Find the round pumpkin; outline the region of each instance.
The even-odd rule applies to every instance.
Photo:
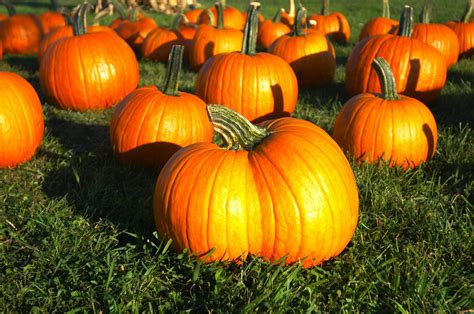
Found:
[[[112,106],[136,88],[139,78],[138,62],[133,52],[126,42],[116,35],[109,32],[103,32],[87,33],[84,18],[85,13],[89,5],[84,3],[78,11],[74,26],[74,36],[57,41],[47,48],[40,63],[40,79],[41,87],[48,100],[61,108],[80,111],[105,109]]]
[[[38,17],[41,25],[42,33],[44,35],[48,34],[50,31],[60,27],[66,25],[66,21],[62,13],[52,11],[48,11],[39,15]]]
[[[282,36],[271,45],[269,52],[283,59],[290,64],[296,75],[299,86],[321,86],[329,84],[333,81],[336,69],[336,62],[334,48],[324,33],[318,30],[303,30],[304,27],[303,20],[306,14],[306,9],[300,5],[296,12],[296,17],[292,34]]]
[[[149,86],[137,89],[122,100],[115,110],[110,127],[110,137],[113,148],[119,160],[124,163],[144,166],[157,167],[164,164],[179,148],[198,142],[212,142],[213,128],[206,111],[206,105],[198,96],[178,91],[178,81],[183,55],[184,46],[173,46],[170,56],[167,75],[164,86],[161,90],[154,86]]]
[[[289,64],[279,57],[268,53],[256,53],[257,27],[258,23],[257,12],[260,3],[252,2],[249,9],[249,13],[244,32],[244,41],[241,52],[234,52],[216,55],[207,61],[198,73],[196,81],[196,94],[207,103],[216,104],[222,104],[240,113],[253,122],[279,117],[288,116],[295,110],[298,94],[297,78]]]
[[[358,43],[350,54],[346,68],[346,89],[350,96],[368,92],[375,93],[381,93],[381,87],[375,71],[371,65],[374,58],[383,57],[390,64],[397,83],[397,92],[417,99],[426,104],[431,104],[438,98],[446,81],[447,69],[445,58],[437,49],[416,39],[411,38],[413,19],[413,8],[405,6],[401,18],[399,30],[397,35],[379,35],[367,38]]]
[[[204,25],[200,25],[193,39],[190,47],[189,60],[193,70],[198,71],[208,59],[215,55],[240,50],[242,46],[242,31],[232,28],[228,28],[224,27],[224,17],[222,13],[222,5],[220,4],[216,4],[217,18],[217,26]]]
[[[258,46],[268,49],[275,40],[282,36],[291,32],[291,29],[285,24],[280,21],[280,16],[284,9],[279,9],[275,15],[273,19],[266,20],[259,26],[257,42]]]
[[[383,0],[383,12],[382,17],[377,17],[371,20],[364,25],[359,36],[359,41],[367,37],[382,34],[392,34],[396,33],[397,27],[399,22],[390,18],[390,11],[389,0]]]
[[[335,12],[329,13],[329,0],[323,0],[323,4],[321,14],[313,14],[307,19],[310,21],[312,20],[316,22],[315,24],[311,24],[311,28],[315,29],[320,30],[330,37],[330,39],[338,43],[342,44],[346,44],[349,40],[351,32],[349,24],[346,17],[340,12]]]
[[[44,121],[42,107],[38,95],[32,86],[22,77],[15,73],[7,72],[0,72],[0,97],[1,101],[0,110],[0,168],[12,167],[31,159],[37,149],[41,143],[44,131]]]
[[[359,161],[366,160],[370,163],[374,163],[382,159],[389,162],[390,166],[399,166],[404,169],[417,167],[420,163],[426,161],[432,157],[436,149],[437,139],[437,127],[436,122],[430,110],[421,102],[413,98],[397,94],[395,79],[387,62],[382,58],[376,58],[373,63],[382,87],[382,94],[365,93],[355,96],[345,103],[337,117],[333,130],[333,136],[337,143]]]
[[[133,9],[131,13],[130,19],[123,20],[115,29],[116,33],[122,38],[131,46],[134,51],[138,52],[141,50],[141,46],[143,42],[149,33],[154,30],[158,27],[156,23],[152,18],[143,16],[139,18],[137,9]]]
[[[218,2],[222,5],[223,11],[222,10],[224,25],[223,23],[223,27],[241,30],[244,28],[245,20],[241,12],[237,9],[233,7],[226,5],[226,0],[221,0]],[[198,19],[198,24],[205,24],[215,26],[219,19],[217,16],[218,15],[217,10],[217,5],[211,8],[203,11],[200,15]]]
[[[207,106],[217,133],[227,140],[224,149],[212,143],[199,143],[190,145],[176,152],[162,170],[157,180],[153,198],[155,223],[160,236],[165,239],[172,239],[173,248],[180,253],[185,249],[205,262],[222,261],[241,261],[249,254],[259,256],[272,262],[301,263],[303,267],[312,267],[336,256],[342,252],[353,236],[358,220],[358,192],[356,182],[350,165],[339,147],[325,131],[310,122],[293,118],[283,118],[266,122],[258,126],[253,125],[236,113],[222,106]]]
[[[454,21],[447,22],[447,26],[451,28],[456,34],[458,38],[459,42],[459,47],[460,57],[464,57],[469,58],[474,56],[474,21],[470,21],[471,16],[474,9],[474,0],[467,0],[467,4],[465,12],[460,22]]]

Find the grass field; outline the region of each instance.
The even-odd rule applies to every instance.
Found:
[[[157,173],[150,170],[126,167],[115,161],[109,141],[108,128],[113,110],[82,113],[62,111],[44,102],[46,129],[42,146],[34,158],[16,169],[0,170],[0,312],[52,311],[95,312],[175,311],[179,310],[225,312],[234,311],[259,311],[436,312],[474,309],[473,233],[474,175],[474,59],[461,61],[449,71],[447,83],[437,103],[431,107],[438,123],[439,140],[434,159],[415,170],[403,171],[382,165],[352,164],[360,192],[360,218],[356,234],[342,255],[318,267],[303,270],[299,265],[287,266],[271,265],[257,258],[250,258],[241,266],[230,264],[204,265],[186,254],[170,251],[168,243],[158,238],[153,226],[152,195]],[[329,131],[342,104],[348,99],[344,87],[344,66],[364,22],[381,14],[380,0],[352,1],[332,0],[332,9],[345,13],[351,25],[352,37],[348,46],[336,46],[338,68],[335,82],[332,86],[315,90],[301,90],[295,117],[309,120]],[[6,56],[0,64],[0,71],[15,71],[26,77],[39,92],[38,64],[35,57]],[[460,18],[464,8],[464,1],[434,0],[433,23]],[[140,61],[141,85],[161,84],[165,70],[164,65]],[[39,12],[47,10],[46,1],[40,2],[19,2],[18,12]],[[422,5],[421,1],[392,0],[392,15],[397,18],[403,4],[413,4],[417,15]],[[269,18],[279,6],[286,6],[286,1],[262,1],[262,13]],[[182,90],[193,91],[196,74],[187,69],[181,79]],[[318,11],[321,1],[307,1],[308,12]],[[229,4],[244,9],[248,1],[227,0]],[[167,25],[169,17],[154,15],[161,25]],[[212,1],[202,1],[206,6]]]

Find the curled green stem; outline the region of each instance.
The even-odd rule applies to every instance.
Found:
[[[390,66],[384,58],[378,57],[373,60],[372,66],[375,70],[377,74],[381,86],[382,94],[382,98],[386,100],[397,100],[401,98],[397,95],[396,82],[392,71]]]

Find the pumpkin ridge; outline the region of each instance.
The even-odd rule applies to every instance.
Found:
[[[379,126],[385,111],[385,106],[382,106],[381,109],[377,108],[379,104],[376,104],[372,106],[371,111],[376,111],[377,115],[375,119],[375,127],[372,132],[372,147],[377,147],[378,139],[380,137]],[[381,157],[383,158],[385,156],[379,156],[377,151],[372,151],[371,154],[374,160],[379,158]],[[392,156],[388,157],[391,159]]]
[[[140,109],[141,102],[134,99],[139,97],[139,95],[137,92],[132,99],[130,99],[128,103],[132,103],[134,106],[133,110],[130,111],[126,117],[129,119],[124,124],[123,129],[126,130],[133,129],[131,130],[136,130],[136,128],[130,125],[132,124],[137,111]],[[134,147],[138,146],[138,135],[135,135],[135,146],[131,145],[126,145],[127,139],[126,137],[122,135],[121,138],[121,143],[120,147],[122,147],[122,149],[126,147],[126,151],[128,151]],[[147,97],[151,100],[149,101],[154,101],[154,96],[150,93],[151,94]],[[120,117],[117,119],[120,120]],[[157,121],[161,121],[161,119]]]
[[[19,121],[23,122],[23,120],[19,119],[19,117],[14,107],[15,101],[12,101],[11,97],[13,96],[12,93],[5,93],[7,97],[8,96],[6,103],[10,104],[10,112],[13,112],[14,117],[14,121]],[[24,130],[24,125],[22,124],[20,128],[16,127],[15,130],[19,133],[18,140],[22,140],[25,138],[23,130]],[[15,141],[14,144],[15,145],[12,149],[12,151],[17,152],[15,153],[20,156],[23,154],[18,152],[19,141]],[[6,81],[6,83],[13,87],[13,93],[17,100],[21,100],[17,95],[15,87],[15,85],[10,83],[11,82]],[[5,154],[6,149],[3,153]]]
[[[135,105],[135,110],[132,111],[130,115],[130,120],[126,122],[130,123],[136,119],[137,112],[141,113],[140,114],[140,123],[132,123],[136,126],[131,126],[131,128],[139,132],[134,132],[135,138],[134,145],[130,147],[132,149],[140,146],[141,139],[146,138],[146,134],[147,132],[146,128],[143,128],[145,121],[149,119],[149,114],[152,109],[159,110],[160,117],[159,121],[161,122],[163,116],[166,109],[166,106],[146,106],[146,110],[143,111],[139,110],[145,104],[149,102],[142,100],[137,102]],[[158,132],[154,132],[153,141],[150,137],[146,142],[150,143],[158,141],[158,136],[159,136]],[[160,94],[161,97],[153,97],[153,94],[149,93],[148,98],[152,101],[156,101],[164,96]],[[159,130],[162,128],[158,127],[157,129]],[[131,103],[128,101],[127,105]]]
[[[27,130],[26,137],[26,138],[28,142],[28,148],[33,147],[31,146],[33,137],[32,135],[33,133],[29,123],[26,122],[29,120],[28,116],[25,112],[25,110],[24,106],[19,106],[21,109],[22,116],[19,120],[17,116],[17,121],[20,121],[25,122],[20,129],[21,130]],[[21,97],[19,95],[17,90],[14,85],[12,87],[13,93],[17,99],[17,103],[23,103],[24,101],[25,96]],[[16,112],[16,110],[13,111]],[[22,138],[25,139],[25,137]],[[25,127],[26,124],[26,129]]]
[[[364,118],[362,123],[360,124],[363,126],[363,130],[359,136],[358,140],[356,140],[358,143],[358,147],[361,148],[363,147],[364,136],[363,136],[365,132],[364,132],[367,126],[367,121],[370,115],[370,110],[371,112],[373,106],[372,106],[368,108],[363,108]],[[368,155],[367,157],[367,152],[361,151],[359,151],[357,155],[355,157],[358,159],[363,157],[365,160],[368,157],[370,158],[370,153],[369,151],[369,156]],[[367,101],[368,103],[368,99],[366,99],[364,104],[364,106]],[[369,112],[369,113],[367,113],[365,112]]]

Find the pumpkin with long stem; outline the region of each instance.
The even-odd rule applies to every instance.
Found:
[[[321,10],[321,14],[313,14],[307,19],[310,20],[316,21],[316,23],[312,24],[312,28],[320,30],[330,37],[330,39],[338,43],[342,44],[346,44],[349,40],[351,34],[350,27],[346,17],[342,13],[338,12],[329,12],[330,5],[329,0],[323,0],[323,5]]]
[[[86,12],[90,6],[88,3],[83,3],[74,19],[74,36],[57,41],[47,48],[40,63],[40,79],[41,87],[47,99],[61,108],[80,111],[91,110],[98,110],[111,107],[136,88],[139,78],[138,62],[132,50],[123,39],[110,32],[100,32],[88,33],[86,26]]]
[[[0,23],[0,41],[2,42],[4,54],[32,54],[37,53],[42,36],[42,31],[41,24],[38,17],[32,14],[16,14],[16,10],[9,0],[5,0],[4,3],[8,11],[9,17]]]
[[[420,23],[414,25],[413,30],[412,38],[417,39],[436,48],[442,53],[446,60],[446,63],[448,68],[454,65],[457,61],[459,53],[459,42],[457,37],[453,30],[451,30],[447,25],[430,23],[432,7],[432,0],[426,0],[422,11],[420,15]]]
[[[359,36],[359,41],[367,37],[376,35],[385,34],[394,34],[396,31],[398,25],[398,21],[390,18],[390,9],[389,0],[383,0],[383,11],[382,17],[377,17],[371,20],[364,25]]]
[[[149,86],[137,89],[126,97],[117,107],[112,118],[110,133],[111,142],[118,159],[124,163],[144,166],[157,167],[163,164],[180,148],[196,142],[212,142],[213,128],[207,116],[206,105],[200,98],[194,95],[178,91],[178,81],[182,62],[184,46],[173,46],[169,59],[167,73],[164,86],[161,90],[155,86]]]
[[[225,140],[222,147],[209,143],[198,143],[190,145],[176,152],[161,171],[157,181],[153,199],[155,223],[159,234],[165,239],[172,239],[173,248],[179,252],[185,249],[205,262],[220,261],[240,261],[250,254],[262,257],[266,260],[290,263],[301,262],[303,267],[312,267],[336,256],[342,252],[353,236],[358,220],[358,192],[352,169],[340,148],[326,132],[310,122],[292,118],[283,118],[266,122],[258,126],[252,124],[242,116],[223,106],[209,105],[208,110],[216,132]]]
[[[0,110],[0,168],[13,167],[28,160],[32,157],[42,141],[44,130],[44,121],[42,108],[40,100],[34,88],[23,78],[16,73],[6,72],[0,72],[0,97],[1,101]]]
[[[300,5],[296,12],[296,17],[292,34],[282,36],[271,45],[269,52],[280,57],[290,64],[296,75],[299,85],[304,86],[320,86],[330,84],[334,79],[336,68],[336,64],[334,48],[323,32],[318,30],[305,30],[303,20],[306,14],[306,9]]]
[[[249,12],[244,32],[244,39],[241,52],[235,52],[217,55],[207,61],[199,72],[196,81],[196,94],[207,103],[215,103],[222,104],[238,112],[251,121],[262,121],[268,119],[288,116],[295,110],[298,94],[297,78],[289,64],[279,57],[268,53],[257,53],[256,48],[258,19],[257,13],[260,3],[252,2],[249,7]]]
[[[392,166],[399,166],[404,169],[416,167],[431,158],[436,150],[437,138],[437,127],[436,122],[430,110],[421,102],[413,98],[397,94],[396,82],[389,65],[383,58],[376,58],[373,62],[373,66],[378,76],[382,89],[382,94],[365,93],[355,96],[345,103],[337,117],[333,130],[333,137],[340,146],[361,162],[366,160],[370,163],[374,163],[381,159],[385,160]]]
[[[375,71],[371,65],[374,58],[382,57],[390,64],[397,83],[397,92],[412,97],[416,98],[426,104],[431,104],[438,98],[446,81],[447,69],[445,58],[437,49],[416,39],[411,38],[413,22],[413,9],[409,6],[405,6],[401,16],[397,35],[388,34],[371,37],[358,43],[350,54],[346,68],[346,89],[350,96],[368,92],[381,93],[381,87]]]
[[[220,0],[219,2],[222,7],[222,13],[224,21],[223,27],[227,28],[231,28],[241,30],[244,28],[245,20],[241,12],[237,9],[231,6],[226,5],[226,0]],[[198,24],[205,24],[213,26],[217,26],[216,22],[219,22],[218,14],[217,9],[217,5],[211,8],[203,11],[200,15],[198,19]]]
[[[215,55],[239,50],[242,45],[242,31],[232,28],[226,28],[224,22],[223,8],[221,3],[216,3],[217,21],[216,26],[205,25],[200,25],[191,43],[189,55],[189,60],[192,67],[197,72],[208,59]]]
[[[458,38],[460,47],[459,46],[460,57],[464,57],[468,58],[474,56],[474,21],[470,21],[474,7],[474,0],[467,0],[467,4],[466,9],[463,16],[460,21],[451,21],[447,23],[447,26],[451,28],[456,34]]]
[[[280,37],[291,32],[291,29],[285,24],[280,21],[280,17],[283,10],[281,7],[277,12],[273,18],[266,20],[259,26],[257,42],[258,46],[268,49],[273,42]]]

